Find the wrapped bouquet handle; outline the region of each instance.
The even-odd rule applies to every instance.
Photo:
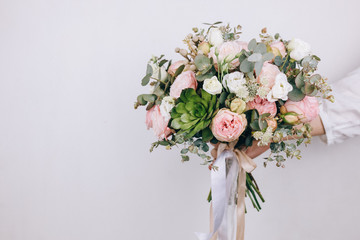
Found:
[[[246,180],[246,173],[252,172],[256,167],[256,165],[252,159],[244,153],[245,152],[235,148],[237,141],[226,144],[221,142],[218,147],[216,160],[214,161],[214,165],[218,169],[211,172],[211,187],[212,193],[211,216],[211,233],[196,233],[199,240],[207,240],[214,239],[217,235],[217,240],[229,240],[229,228],[226,217],[226,209],[232,195],[232,190],[237,181],[236,195],[237,195],[236,217],[237,221],[236,230],[236,240],[244,240],[245,220],[245,202]]]

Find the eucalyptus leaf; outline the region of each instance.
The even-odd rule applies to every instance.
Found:
[[[259,53],[264,54],[267,52],[267,48],[265,44],[263,43],[258,43],[254,50],[255,53]]]
[[[262,60],[262,54],[258,53],[253,53],[253,54],[249,56],[247,60],[250,62],[257,62],[261,60]]]
[[[303,73],[301,72],[296,76],[295,81],[295,83],[297,87],[298,88],[300,89],[305,85]]]
[[[293,84],[293,89],[292,91],[288,93],[288,98],[292,101],[297,102],[302,100],[305,96],[305,94],[298,88],[294,85]]]
[[[151,65],[149,64],[147,64],[146,75],[149,75],[150,73],[150,77],[153,73],[153,69]]]
[[[262,60],[260,61],[255,63],[255,68],[256,76],[259,76],[261,72],[261,70],[263,66],[264,62]]]
[[[145,75],[145,78],[144,76],[141,82],[141,85],[144,86],[145,86],[149,83],[150,79],[150,78],[152,75],[152,73],[148,73],[150,74]]]
[[[160,61],[159,66],[160,67],[161,67],[167,62],[169,61],[165,59],[164,59]]]
[[[264,62],[265,61],[269,61],[273,59],[275,57],[273,53],[272,52],[269,52],[265,53],[262,57]]]
[[[197,69],[202,72],[202,71],[207,70],[209,70],[211,67],[211,63],[209,58],[204,55],[200,54],[196,56],[194,60],[194,63]]]
[[[148,102],[154,102],[156,99],[156,95],[152,94],[144,94],[143,97],[144,100]]]
[[[254,69],[254,63],[250,62],[246,59],[244,60],[243,60],[240,66],[240,71],[245,72],[243,73],[248,73],[253,71]]]
[[[310,79],[310,83],[314,84],[321,80],[321,76],[319,74],[315,74],[311,76]]]
[[[274,60],[275,65],[280,66],[283,64],[283,61],[281,57],[280,56],[276,56]]]
[[[146,102],[143,98],[143,93],[141,96],[140,94],[137,98],[137,102],[141,105],[146,105],[147,101]]]
[[[248,49],[251,51],[255,51],[254,50],[257,45],[257,42],[255,38],[251,40],[248,45]]]

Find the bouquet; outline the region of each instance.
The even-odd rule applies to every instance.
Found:
[[[243,239],[244,231],[245,197],[249,197],[252,204],[257,210],[261,209],[259,202],[264,200],[251,172],[257,166],[245,153],[246,148],[254,144],[263,145],[270,145],[271,152],[264,162],[264,166],[274,161],[278,167],[284,167],[284,163],[287,158],[301,158],[298,146],[311,143],[311,127],[309,123],[319,115],[319,98],[334,101],[327,79],[316,72],[320,58],[312,53],[309,44],[299,39],[285,40],[278,33],[274,35],[268,34],[266,28],[262,29],[258,41],[254,38],[248,42],[240,40],[241,26],[233,27],[217,22],[203,29],[193,28],[193,33],[187,35],[183,41],[187,48],[176,48],[174,52],[179,53],[181,60],[173,62],[161,56],[151,58],[147,66],[146,74],[140,83],[144,86],[150,86],[150,93],[138,95],[135,107],[146,106],[146,124],[148,129],[152,128],[159,140],[152,144],[150,151],[159,146],[164,146],[168,149],[181,145],[181,161],[189,161],[189,154],[194,154],[200,157],[211,170],[211,191],[208,198],[212,203],[212,210],[214,217],[210,234],[198,234],[199,239],[209,239],[216,235],[220,239]],[[236,206],[237,216],[237,226],[230,226],[232,217],[227,210],[231,205]],[[216,144],[217,156],[214,160],[208,153],[209,143]],[[295,141],[288,141],[291,137]]]

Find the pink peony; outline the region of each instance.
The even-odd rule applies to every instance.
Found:
[[[151,108],[151,109],[147,111],[146,116],[146,124],[148,129],[153,128],[153,130],[156,136],[161,140],[168,137],[172,132],[168,125],[169,120],[167,120],[161,115],[160,108],[157,104]]]
[[[258,96],[254,99],[254,100],[247,103],[247,108],[250,109],[256,109],[260,115],[264,114],[265,113],[270,113],[270,116],[274,118],[277,113],[276,103],[274,102],[270,102],[265,99],[263,99]]]
[[[301,122],[306,123],[311,121],[317,117],[319,113],[319,107],[318,100],[314,97],[305,96],[303,100],[296,102],[291,101],[287,101],[284,106],[285,106],[287,111],[290,112],[294,112],[298,114]]]
[[[221,61],[226,58],[230,60],[230,59],[234,58],[237,54],[241,52],[242,49],[248,50],[247,45],[249,45],[245,42],[241,41],[229,41],[231,42],[226,42],[222,44],[218,47],[219,56],[218,57],[220,61]],[[212,57],[214,61],[215,66],[217,69],[217,58],[215,54],[215,46],[210,49],[209,57]],[[240,65],[239,61],[240,60],[236,59],[229,64],[230,65],[230,69],[234,69]]]
[[[185,65],[189,62],[185,60],[180,60],[178,61],[177,61],[170,65],[169,70],[168,68],[168,72],[170,75],[174,75],[177,69],[182,65]]]
[[[286,51],[285,45],[280,41],[276,41],[278,42],[274,42],[270,44],[270,46],[273,52],[277,52],[278,51],[281,55],[282,58],[286,56],[287,52]]]
[[[240,115],[231,111],[227,109],[220,109],[216,115],[213,119],[210,127],[212,132],[216,139],[220,141],[227,142],[231,142],[239,138],[239,137],[243,132],[245,129],[247,125],[247,121],[244,113]]]
[[[178,76],[177,77],[174,82],[171,86],[170,91],[170,96],[176,98],[180,97],[181,93],[183,89],[192,88],[196,90],[198,84],[196,79],[195,74],[193,71],[187,71],[182,73]]]
[[[275,65],[272,64],[268,62],[265,62],[263,65],[262,69],[257,79],[258,83],[260,83],[261,86],[265,86],[266,87],[271,88],[274,86],[276,77],[280,72],[279,68]]]

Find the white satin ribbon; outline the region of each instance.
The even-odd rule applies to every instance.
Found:
[[[243,152],[237,149],[233,150],[237,142],[231,142],[233,143],[225,144],[221,143],[218,148],[217,157],[213,165],[219,169],[211,172],[211,189],[212,193],[211,216],[212,225],[210,233],[195,233],[199,240],[209,240],[213,239],[222,240],[231,240],[234,230],[229,228],[228,219],[228,214],[234,217],[234,213],[228,212],[228,205],[231,200],[230,198],[234,197],[234,189],[237,190],[237,208],[232,208],[237,211],[237,224],[236,239],[241,240],[244,238],[244,226],[245,208],[244,204],[246,184],[246,172],[250,172],[256,168],[256,164]],[[237,187],[235,186],[237,178],[238,180]],[[234,225],[230,224],[233,229]]]

